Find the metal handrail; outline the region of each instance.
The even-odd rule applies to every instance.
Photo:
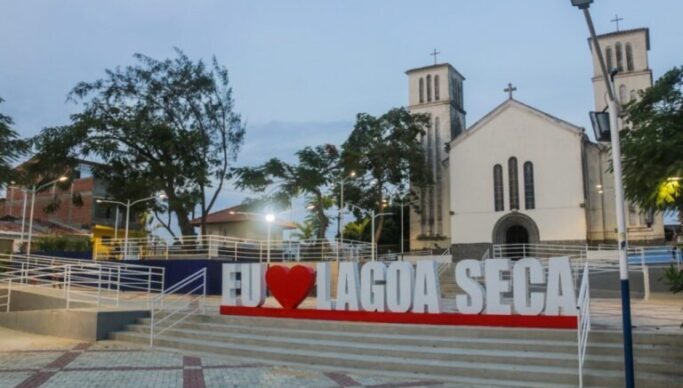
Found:
[[[588,335],[591,329],[590,304],[589,271],[588,262],[584,266],[582,278],[577,301],[577,328],[578,350],[578,364],[579,386],[583,388],[583,368],[587,347],[588,339]]]
[[[163,292],[154,298],[150,299],[150,339],[149,345],[153,347],[155,336],[159,336],[165,331],[175,326],[191,315],[196,313],[205,309],[206,290],[206,268],[204,268],[188,276]],[[164,300],[172,295],[181,296],[181,300],[169,303]],[[171,322],[167,326],[160,328],[158,327],[161,323],[166,321]],[[182,294],[176,293],[186,287],[190,289]],[[162,312],[166,313],[161,319],[157,319],[157,315]],[[170,318],[181,314],[181,316],[172,321],[168,321],[172,319]],[[173,305],[175,308],[168,308]],[[201,295],[197,293],[201,290]]]

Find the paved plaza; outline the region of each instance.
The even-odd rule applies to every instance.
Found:
[[[439,382],[416,378],[412,379],[320,370],[269,364],[223,357],[195,355],[149,348],[115,341],[102,341],[95,343],[87,343],[51,337],[28,334],[0,328],[0,387],[28,388],[33,387],[104,387],[108,388],[129,387],[186,387],[406,387],[445,386]]]

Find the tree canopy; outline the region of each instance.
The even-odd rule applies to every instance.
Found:
[[[4,187],[17,178],[14,168],[14,164],[28,151],[29,145],[27,141],[21,139],[16,131],[12,129],[13,121],[11,117],[0,113],[0,188]],[[0,104],[4,101],[1,97]]]
[[[92,158],[103,164],[94,170],[96,177],[103,178],[109,183],[108,193],[116,199],[122,200],[143,198],[163,191],[169,200],[166,205],[156,205],[155,210],[168,212],[175,215],[182,234],[194,234],[189,218],[197,211],[201,218],[204,231],[206,217],[213,206],[242,144],[245,131],[240,115],[234,111],[234,104],[227,69],[219,65],[214,57],[210,66],[200,60],[195,62],[178,49],[174,59],[157,60],[141,54],[134,54],[136,64],[107,71],[104,78],[91,82],[81,82],[69,93],[69,99],[81,105],[82,109],[72,116],[70,125],[44,129],[36,139],[39,153],[37,158],[43,166],[69,164],[80,158]],[[172,233],[169,221],[158,220]]]
[[[339,154],[335,146],[328,144],[315,147],[306,147],[296,153],[297,163],[288,163],[276,158],[271,159],[262,165],[254,167],[241,167],[233,170],[236,187],[263,193],[270,190],[262,202],[270,201],[274,206],[290,206],[293,198],[302,195],[306,196],[310,212],[314,215],[309,220],[317,238],[324,239],[330,223],[329,218],[325,211],[333,205],[332,199],[327,194],[329,190],[329,185],[333,184],[335,172],[338,168]]]
[[[292,199],[300,195],[307,197],[308,208],[311,213],[307,219],[319,239],[324,239],[330,224],[330,217],[326,211],[341,202],[341,181],[344,180],[344,204],[353,211],[358,220],[365,218],[374,210],[381,213],[384,206],[382,200],[387,198],[388,188],[406,191],[408,186],[421,187],[431,183],[431,176],[425,162],[424,151],[420,139],[429,121],[426,115],[413,115],[404,108],[395,108],[378,117],[364,113],[358,114],[356,123],[340,154],[335,146],[328,144],[315,147],[306,147],[296,153],[297,161],[291,164],[274,158],[259,166],[234,168],[235,185],[241,189],[247,189],[262,193],[261,201],[269,201],[273,204],[290,205]],[[382,234],[383,218],[378,218],[376,232],[377,242]],[[361,236],[351,227],[349,236]]]
[[[639,97],[626,105],[624,110],[627,127],[620,132],[622,152],[624,185],[626,197],[646,210],[673,210],[683,214],[683,195],[681,195],[681,181],[683,177],[683,67],[678,67],[669,71],[656,81],[653,87],[639,93]]]
[[[357,115],[357,121],[351,134],[342,147],[342,162],[344,171],[354,171],[359,178],[351,181],[345,193],[345,202],[349,202],[368,211],[382,212],[384,208],[383,199],[387,199],[387,193],[390,188],[398,192],[408,192],[409,188],[421,188],[433,183],[431,171],[427,166],[421,140],[429,123],[429,116],[422,114],[411,114],[406,108],[395,108],[378,117],[363,113]],[[384,225],[382,216],[376,226],[376,239],[378,242]]]

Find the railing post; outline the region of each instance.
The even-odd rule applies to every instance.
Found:
[[[151,293],[152,275],[152,268],[150,267],[148,267],[148,287],[147,291],[148,301],[148,306],[152,305],[151,304]]]
[[[66,265],[65,268],[65,280],[66,284],[65,288],[66,296],[66,309],[68,310],[70,307],[70,298],[71,278],[71,265]]]
[[[154,310],[154,300],[150,301],[150,339],[149,346],[153,348],[154,330],[154,317],[155,319]]]
[[[7,305],[6,312],[10,312],[11,297],[12,285],[12,279],[10,278],[8,282],[7,295]]]
[[[120,294],[121,282],[121,268],[119,265],[117,268],[117,272],[116,291],[116,307],[119,307]]]
[[[239,242],[235,241],[234,246],[234,259],[235,263],[237,261],[238,247],[238,243]]]
[[[205,266],[203,273],[203,292],[201,304],[202,315],[206,315],[206,304],[207,284],[207,271]]]
[[[97,297],[97,309],[99,312],[101,301],[101,288],[102,274],[102,270],[101,265],[98,272],[98,278]]]

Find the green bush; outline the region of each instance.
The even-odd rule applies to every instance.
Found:
[[[43,237],[36,240],[36,246],[38,251],[55,252],[57,251],[62,252],[87,252],[92,250],[92,243],[90,237],[62,236],[52,236],[50,237]]]

